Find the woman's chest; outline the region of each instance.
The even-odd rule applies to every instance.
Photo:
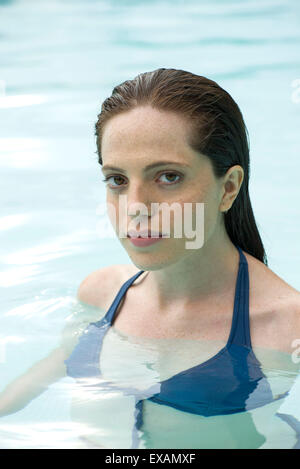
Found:
[[[273,393],[277,395],[287,391],[298,371],[299,366],[291,362],[289,355],[269,349],[255,349],[255,358],[259,361],[254,367],[252,352],[250,354],[244,348],[236,349],[233,354],[226,350],[224,342],[216,341],[173,339],[151,339],[128,336],[122,334],[113,327],[108,330],[104,338],[99,358],[99,364],[102,376],[114,382],[118,386],[125,386],[142,390],[148,389],[154,385],[173,378],[179,374],[183,374],[182,384],[186,390],[195,385],[195,378],[200,387],[205,385],[207,389],[216,386],[231,389],[232,386],[247,386],[248,382],[259,379],[265,375]],[[193,372],[191,376],[190,372],[191,368]]]
[[[150,383],[163,381],[168,379],[176,374],[207,361],[213,357],[224,347],[225,343],[218,341],[207,341],[179,339],[156,339],[144,337],[127,336],[113,327],[112,326],[104,337],[99,358],[99,365],[103,376],[120,382],[135,383],[139,386],[146,387]]]

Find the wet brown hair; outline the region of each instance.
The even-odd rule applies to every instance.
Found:
[[[101,142],[105,123],[114,116],[140,106],[149,105],[158,110],[174,112],[186,118],[191,124],[191,134],[189,138],[189,144],[195,151],[205,155],[210,159],[215,177],[219,178],[224,176],[229,168],[235,165],[240,165],[244,171],[244,178],[240,190],[229,211],[224,214],[225,228],[232,242],[240,247],[246,252],[268,265],[265,250],[255,220],[249,195],[249,143],[248,132],[240,109],[229,93],[219,86],[216,82],[205,77],[184,70],[168,68],[160,68],[153,71],[142,73],[131,80],[127,80],[115,87],[109,97],[104,100],[95,127],[99,165],[102,165]]]

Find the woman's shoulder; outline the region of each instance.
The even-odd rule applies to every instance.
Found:
[[[245,253],[248,263],[250,287],[250,320],[252,324],[252,332],[254,343],[256,339],[258,345],[261,343],[271,346],[276,346],[281,350],[292,351],[292,342],[296,339],[300,339],[300,292],[273,271],[272,269],[250,255]]]
[[[104,310],[108,308],[121,287],[126,281],[136,273],[140,271],[138,268],[132,264],[115,264],[117,265],[106,266],[92,272],[86,277],[83,280],[80,284],[77,291],[77,297],[80,301],[89,305],[97,307]]]
[[[78,288],[77,292],[77,296],[73,303],[69,316],[66,318],[66,322],[61,335],[60,345],[65,356],[68,357],[83,332],[89,324],[89,323],[99,321],[105,314],[122,285],[127,280],[137,272],[140,271],[133,265],[119,264],[117,265],[107,266],[92,272],[83,279]]]

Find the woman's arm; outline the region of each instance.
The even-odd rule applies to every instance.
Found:
[[[35,398],[48,389],[48,386],[66,376],[66,367],[64,361],[69,356],[83,331],[90,322],[97,320],[101,317],[101,309],[92,308],[77,301],[77,307],[67,319],[66,324],[63,330],[59,346],[53,350],[49,355],[37,362],[24,373],[8,384],[0,394],[0,417],[16,412],[22,409]]]
[[[10,383],[6,387],[0,394],[0,417],[16,412],[25,407],[28,403],[47,389],[50,384],[65,376],[65,367],[63,362],[65,351],[63,347],[58,347],[52,351],[49,355],[33,365],[30,369]]]
[[[80,336],[89,323],[100,319],[105,312],[98,307],[88,304],[87,292],[91,287],[95,287],[95,273],[91,273],[80,285],[77,292],[77,297],[74,301],[71,313],[66,319],[58,347],[51,351],[49,355],[37,362],[23,374],[8,384],[0,394],[0,417],[14,413],[22,409],[27,405],[35,398],[48,389],[48,386],[66,376],[66,367],[63,361],[70,355]],[[101,272],[106,269],[100,269],[97,273],[97,279],[101,281]],[[98,283],[97,293],[99,298],[101,290],[101,284]]]

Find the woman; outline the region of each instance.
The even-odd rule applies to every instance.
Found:
[[[241,112],[229,94],[213,81],[186,71],[162,68],[151,72],[144,73],[115,87],[111,96],[104,101],[96,126],[97,148],[107,188],[107,200],[111,221],[122,244],[134,265],[113,265],[91,273],[81,284],[78,291],[78,300],[99,310],[76,344],[62,346],[38,366],[33,382],[49,383],[67,374],[92,391],[98,385],[131,397],[132,433],[129,440],[111,444],[103,437],[84,437],[91,444],[109,447],[172,447],[172,438],[166,442],[165,435],[175,430],[180,436],[181,447],[209,447],[212,443],[203,434],[216,434],[216,428],[211,424],[216,421],[219,434],[214,436],[214,447],[259,447],[266,441],[256,430],[248,412],[257,409],[256,420],[260,419],[259,409],[268,408],[273,415],[288,390],[287,385],[275,393],[270,380],[262,370],[274,365],[274,355],[270,357],[259,350],[271,350],[283,354],[286,366],[295,371],[300,367],[292,363],[293,341],[300,338],[300,293],[269,269],[265,252],[255,221],[249,195],[249,152],[246,129]],[[144,384],[142,374],[131,380],[135,370],[125,360],[117,373],[111,371],[113,360],[122,361],[122,354],[112,358],[113,342],[109,343],[112,331],[120,336],[125,358],[128,348],[123,338],[150,343],[154,354],[150,379]],[[190,238],[184,229],[181,237],[175,237],[175,228],[181,224],[172,212],[157,211],[157,205],[165,203],[169,208],[175,203],[184,213],[188,205],[192,206],[192,215],[203,229],[200,248],[188,249],[186,243]],[[136,202],[147,209],[138,217],[139,225],[134,224]],[[171,212],[168,237],[157,237],[165,232],[163,220]],[[192,424],[197,439],[183,440]],[[126,212],[120,212],[120,195],[126,196]],[[137,365],[145,371],[148,365],[136,353]],[[199,218],[198,208],[204,203],[203,219]],[[136,240],[141,232],[146,232],[146,239]],[[125,237],[121,235],[120,224],[126,227]],[[110,410],[113,419],[117,418],[112,406]],[[73,415],[81,418],[77,407]]]

